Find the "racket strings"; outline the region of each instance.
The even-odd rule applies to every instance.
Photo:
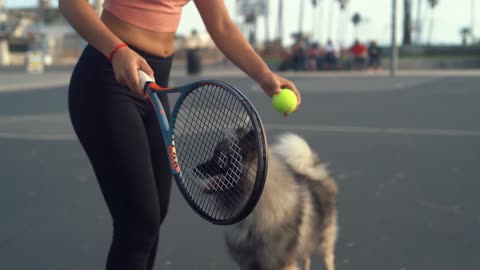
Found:
[[[234,186],[234,181],[230,181],[228,180],[239,179],[240,177],[240,173],[235,173],[234,170],[228,170],[223,179],[221,179],[225,181],[219,181],[217,186],[212,187],[213,191],[227,191],[230,189],[234,189],[233,192],[228,192],[227,196],[232,202],[240,200],[237,194],[243,192]],[[241,171],[240,159],[241,157],[240,153],[239,153],[241,149],[236,145],[239,141],[233,141],[235,135],[230,133],[226,137],[232,144],[229,146],[232,151],[232,157],[236,157],[237,163],[230,164],[236,168],[236,169]],[[234,114],[239,115],[239,109],[241,109],[237,101],[235,104],[234,99],[227,99],[231,102],[226,103],[225,108]],[[222,90],[220,99],[214,97],[216,101],[220,101],[228,92]],[[237,110],[234,111],[230,109],[232,105],[237,105]],[[245,199],[245,194],[238,194]],[[203,91],[201,94],[205,95],[208,92]],[[235,121],[231,118],[226,121]],[[220,128],[225,129],[224,124]],[[220,114],[218,113],[215,115],[219,116]],[[221,123],[227,123],[222,121]],[[235,149],[232,148],[235,146]],[[224,183],[227,182],[228,184]]]
[[[235,214],[247,201],[253,189],[256,173],[256,168],[243,159],[239,141],[235,132],[239,130],[251,131],[253,127],[248,113],[238,98],[228,91],[214,85],[208,85],[193,91],[186,97],[176,117],[175,128],[175,139],[179,164],[183,171],[183,183],[192,199],[208,214],[215,218],[227,218]],[[213,159],[217,158],[212,166],[204,166],[200,171],[197,166]],[[215,153],[215,149],[224,142],[227,146],[225,152]],[[230,167],[220,175],[216,173],[222,167]],[[218,153],[218,157],[213,156]]]
[[[193,148],[191,152],[195,156],[192,158],[197,159],[203,159],[201,158],[197,158],[198,154],[201,153],[205,153],[207,147],[203,144],[193,144]],[[198,169],[194,168],[194,174],[199,178],[197,179],[201,179],[203,185],[201,186],[207,186],[207,181],[202,179],[206,178]],[[197,188],[195,194],[192,194],[194,198],[200,195],[203,193],[201,188]],[[196,130],[200,130],[200,129],[195,122],[193,128]],[[203,199],[209,199],[208,198],[210,197],[206,196],[205,195]],[[205,202],[202,200],[200,203],[201,205]],[[213,140],[210,136],[209,140]],[[234,204],[230,205],[231,207]],[[206,173],[210,173],[212,172],[208,172]],[[230,202],[226,202],[228,203],[230,204]],[[192,186],[188,187],[191,188],[191,187]]]
[[[192,173],[201,181],[202,185],[200,185],[200,188],[197,188],[196,193],[192,195],[195,197],[202,194],[202,187],[207,187],[209,183],[207,180],[207,175],[212,174],[213,174],[212,169],[207,167],[205,170],[206,172],[204,173],[198,170],[197,168],[193,168]],[[233,185],[228,185],[228,186],[224,184],[224,180],[219,182],[222,186],[224,186],[226,190],[233,187]],[[203,151],[204,147],[200,149],[197,148],[199,147],[194,147],[194,149],[192,149],[192,152],[196,152]],[[215,191],[219,189],[214,186],[209,188]],[[236,195],[235,201],[239,199]],[[241,191],[237,190],[235,191],[239,192]],[[224,190],[223,188],[220,189]]]

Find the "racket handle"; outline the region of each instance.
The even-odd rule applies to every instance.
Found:
[[[138,74],[142,87],[145,87],[145,84],[149,82],[154,82],[155,84],[155,80],[151,78],[151,77],[141,70],[138,70]]]

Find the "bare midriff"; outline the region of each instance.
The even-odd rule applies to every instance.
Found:
[[[122,20],[105,10],[103,10],[101,19],[106,26],[118,37],[124,42],[134,47],[153,55],[164,57],[169,56],[174,52],[174,48],[175,32],[155,32],[143,29],[128,23]]]

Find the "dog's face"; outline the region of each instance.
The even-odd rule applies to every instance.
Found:
[[[193,169],[195,176],[205,180],[206,178],[204,191],[208,192],[223,191],[231,189],[238,184],[238,180],[242,178],[242,175],[246,173],[250,164],[256,156],[257,150],[255,143],[255,132],[251,130],[247,132],[242,129],[238,129],[233,133],[229,134],[221,141],[216,146],[214,152],[211,158],[205,162],[197,166]]]

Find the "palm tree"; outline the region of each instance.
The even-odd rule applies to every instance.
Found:
[[[361,16],[358,12],[356,13],[352,16],[352,22],[355,28],[355,38],[358,39],[358,28],[361,23],[363,18]]]

